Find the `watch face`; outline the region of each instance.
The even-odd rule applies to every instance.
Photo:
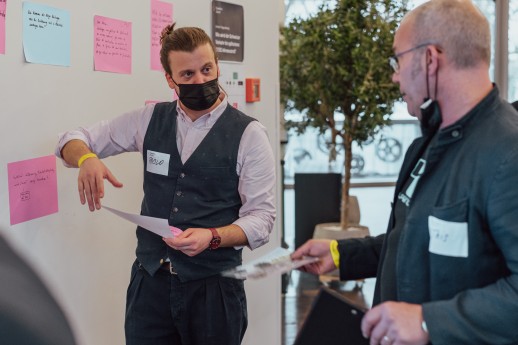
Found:
[[[217,249],[219,246],[221,242],[221,238],[219,236],[217,237],[213,237],[213,238],[210,243],[209,248],[212,249]]]
[[[211,241],[209,243],[209,249],[212,250],[216,249],[220,246],[221,242],[221,238],[215,228],[209,228],[209,229],[212,233],[213,236]]]

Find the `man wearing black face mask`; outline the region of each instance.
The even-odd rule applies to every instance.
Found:
[[[424,136],[415,140],[408,150],[396,185],[391,216],[386,233],[378,237],[338,241],[310,240],[291,255],[296,259],[306,255],[321,257],[321,261],[304,267],[305,271],[321,275],[339,267],[342,280],[377,277],[373,307],[362,320],[362,331],[372,344],[518,344],[516,324],[518,312],[518,201],[516,189],[518,182],[518,117],[509,103],[500,98],[497,87],[491,83],[489,75],[490,53],[490,32],[487,20],[470,0],[431,0],[408,13],[396,33],[393,46],[395,55],[389,59],[394,70],[393,81],[398,84],[409,111],[421,121]]]
[[[275,172],[273,154],[264,126],[229,105],[225,94],[220,91],[218,83],[219,68],[214,45],[203,29],[193,27],[175,29],[172,24],[163,30],[161,37],[161,61],[168,85],[179,95],[179,101],[151,105],[95,125],[62,134],[55,153],[64,160],[67,166],[80,168],[78,181],[81,204],[87,202],[91,211],[101,208],[100,199],[104,196],[103,180],[107,179],[115,187],[123,186],[99,159],[128,151],[142,152],[144,164],[144,196],[141,215],[168,219],[169,224],[184,231],[170,240],[137,227],[138,244],[127,297],[125,331],[127,344],[141,345],[184,344],[240,344],[247,327],[246,298],[242,281],[221,277],[221,271],[240,265],[243,245],[254,249],[267,243],[275,218],[274,195]]]

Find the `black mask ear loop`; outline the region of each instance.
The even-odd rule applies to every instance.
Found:
[[[177,83],[176,82],[173,78],[172,74],[171,73],[170,77],[174,84],[179,87],[179,84]]]
[[[176,83],[176,82],[173,78],[172,74],[169,75],[172,81],[178,88],[178,90],[174,89],[173,89],[175,94],[177,95],[175,96],[179,98],[180,94],[179,96],[179,91],[180,91],[179,88],[180,88],[178,83]]]
[[[440,125],[442,121],[442,117],[439,105],[437,101],[438,85],[438,67],[436,70],[436,75],[434,89],[434,97],[432,100],[430,97],[430,91],[428,71],[428,60],[431,58],[429,49],[426,53],[426,68],[425,66],[426,82],[427,96],[424,100],[423,104],[420,106],[421,112],[421,128],[424,136],[432,136],[436,132]]]
[[[430,89],[429,82],[428,65],[428,60],[431,59],[431,54],[429,50],[427,50],[426,53],[427,62],[426,65],[426,80],[427,96],[425,100],[426,101],[430,99]],[[433,100],[437,100],[438,86],[438,69],[437,67],[435,76],[434,95]]]

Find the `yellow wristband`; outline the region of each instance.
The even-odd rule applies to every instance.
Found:
[[[330,250],[333,260],[334,263],[337,268],[339,268],[340,260],[340,254],[338,250],[338,244],[337,240],[332,240],[330,244]]]
[[[86,159],[96,157],[98,156],[94,153],[87,153],[80,157],[80,158],[77,163],[78,167],[82,167],[81,166]]]

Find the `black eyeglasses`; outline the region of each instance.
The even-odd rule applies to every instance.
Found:
[[[389,58],[389,64],[394,71],[395,73],[399,73],[399,65],[398,58],[403,55],[418,49],[433,44],[426,42],[428,43],[423,43],[402,52],[396,54],[390,57]]]

